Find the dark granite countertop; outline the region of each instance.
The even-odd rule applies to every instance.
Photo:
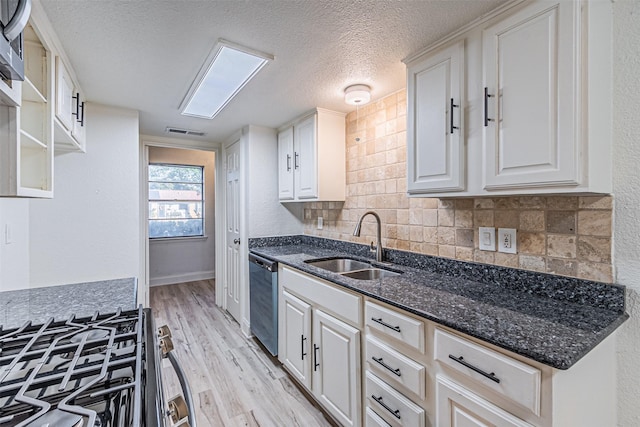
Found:
[[[398,251],[386,251],[387,258],[396,261],[390,268],[404,272],[400,275],[376,280],[356,280],[307,264],[307,260],[328,257],[343,257],[360,258],[372,262],[357,244],[302,236],[302,239],[254,239],[250,244],[251,252],[293,267],[375,299],[379,300],[505,349],[558,369],[568,369],[612,332],[629,317],[624,311],[624,287],[620,286],[474,263],[469,263]]]
[[[137,307],[137,278],[124,278],[119,279],[64,285],[0,292],[0,323],[1,329],[9,329],[21,326],[27,321],[31,321],[35,324],[44,322],[52,317],[56,320],[64,320],[75,314],[78,317],[92,316],[96,311],[105,312],[115,312],[119,307],[126,311]]]

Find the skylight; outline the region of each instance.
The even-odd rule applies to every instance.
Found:
[[[180,107],[181,114],[200,118],[213,119],[230,101],[273,57],[223,40],[219,40],[192,85]]]

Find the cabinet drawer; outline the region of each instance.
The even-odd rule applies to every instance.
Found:
[[[530,410],[536,415],[540,415],[540,401],[541,371],[535,368],[465,339],[437,329],[435,330],[434,358],[442,364],[462,373],[470,378],[495,391],[510,400]]]
[[[425,398],[426,379],[425,381],[426,368],[419,363],[400,353],[371,336],[367,336],[366,343],[366,359],[370,369],[387,382],[398,384],[403,386],[423,399]]]
[[[305,274],[283,266],[279,279],[279,285],[288,290],[309,301],[313,301],[314,305],[321,306],[338,317],[356,326],[362,326],[361,305],[361,297],[352,294],[339,289]]]
[[[425,348],[424,323],[400,313],[386,308],[371,302],[366,302],[365,307],[365,321],[366,325],[389,336],[399,340],[423,353]]]
[[[366,390],[368,401],[368,405],[375,409],[376,412],[390,421],[389,422],[399,426],[423,427],[425,424],[425,410],[417,405],[367,370],[366,375]]]
[[[366,419],[365,424],[366,427],[391,427],[391,425],[378,415],[374,410],[367,406],[365,415]]]

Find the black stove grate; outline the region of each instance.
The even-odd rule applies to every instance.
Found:
[[[106,314],[96,314],[90,317],[78,318],[55,322],[51,319],[43,324],[33,325],[28,322],[19,328],[0,332],[0,426],[20,426],[41,425],[45,418],[50,425],[91,426],[139,426],[142,419],[143,372],[146,360],[145,345],[145,310],[140,309]],[[60,421],[51,422],[50,418]]]

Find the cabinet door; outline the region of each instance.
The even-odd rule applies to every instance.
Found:
[[[360,385],[360,372],[359,368],[360,360],[360,332],[356,329],[318,309],[314,311],[313,328],[313,393],[321,404],[344,426],[360,426],[360,404],[361,400]]]
[[[73,128],[73,119],[76,117],[71,114],[75,111],[75,106],[73,102],[73,93],[74,85],[70,76],[66,68],[58,56],[56,58],[56,107],[55,109],[56,115],[61,124],[70,132]]]
[[[316,114],[294,125],[294,172],[295,196],[299,199],[318,198],[317,171],[317,148],[316,144],[317,138],[317,130]]]
[[[279,320],[284,326],[284,335],[279,339],[283,340],[283,344],[279,349],[282,358],[281,360],[291,374],[300,382],[309,389],[311,389],[311,361],[313,356],[311,350],[311,309],[310,305],[283,290],[283,298],[284,308],[282,312],[284,318]]]
[[[484,186],[486,190],[579,184],[579,157],[577,104],[580,100],[578,61],[581,53],[578,41],[580,2],[561,2],[536,2],[483,31],[483,80],[486,94],[484,98]]]
[[[531,425],[474,394],[463,387],[444,377],[437,376],[436,397],[436,425],[440,427],[491,427],[495,426],[506,427],[532,427]]]
[[[464,149],[464,59],[464,41],[461,41],[408,68],[408,193],[455,191],[465,190],[464,173],[465,158]]]
[[[294,151],[293,147],[294,143],[294,136],[293,127],[291,127],[278,134],[278,178],[279,200],[294,200]]]

